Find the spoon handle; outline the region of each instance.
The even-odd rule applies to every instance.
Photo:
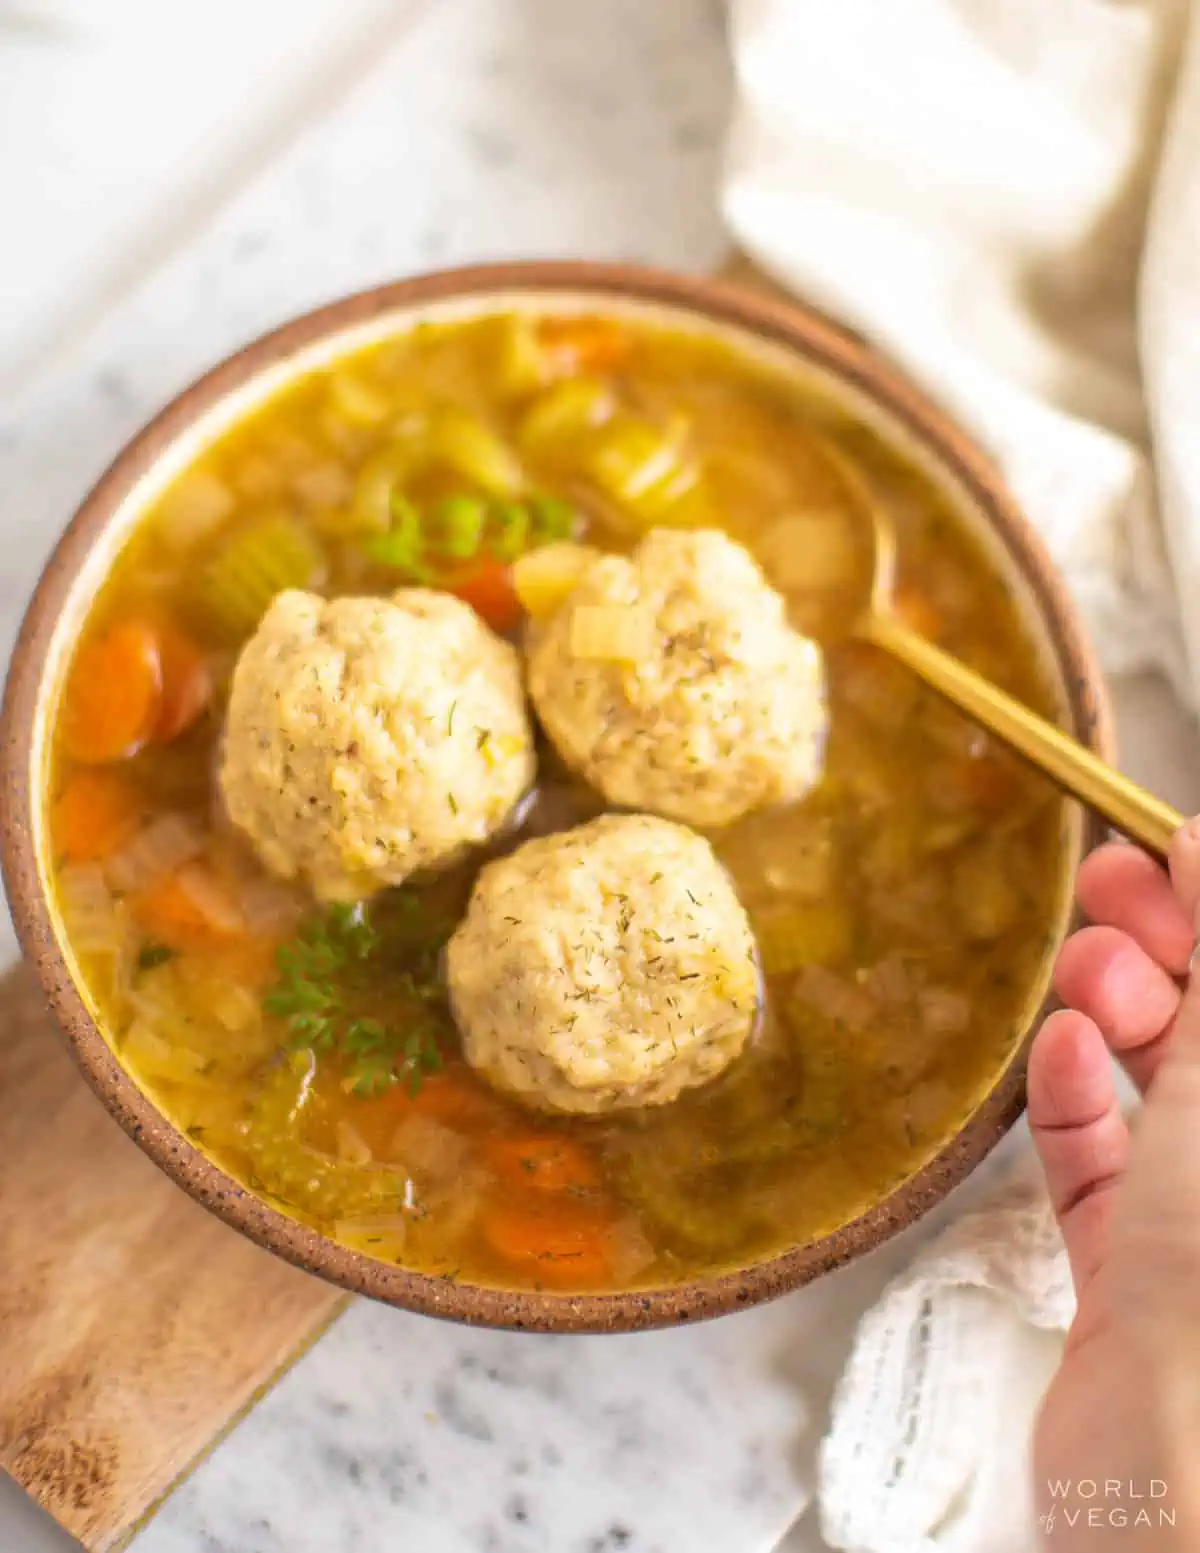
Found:
[[[1112,768],[1079,742],[989,682],[983,676],[917,634],[889,614],[872,612],[862,623],[858,633],[900,660],[923,680],[1052,779],[1059,786],[1107,819],[1114,827],[1164,861],[1171,841],[1184,816]]]

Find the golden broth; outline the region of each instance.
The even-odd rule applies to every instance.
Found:
[[[57,723],[50,817],[60,906],[73,949],[118,1055],[167,1116],[223,1167],[295,1216],[360,1249],[420,1271],[490,1284],[580,1290],[659,1285],[766,1256],[825,1234],[881,1198],[948,1139],[1011,1056],[1061,909],[1064,805],[1054,792],[872,648],[836,639],[828,654],[831,719],[825,779],[803,804],[751,817],[711,836],[754,923],[766,977],[763,1023],[750,1049],[723,1078],[666,1106],[593,1119],[533,1116],[493,1093],[463,1065],[445,1002],[413,988],[436,980],[439,949],[463,907],[481,859],[370,902],[380,953],[330,973],[337,996],[358,1017],[411,1022],[441,1047],[443,1071],[374,1092],[342,1050],[309,1050],[263,1002],[277,976],[276,954],[317,910],[299,891],[271,884],[220,815],[213,782],[225,684],[264,583],[257,550],[249,596],[239,539],[276,544],[281,521],[323,593],[388,593],[412,573],[380,562],[360,527],[398,483],[429,522],[462,494],[490,502],[486,549],[497,535],[491,475],[470,453],[399,476],[441,406],[470,413],[536,492],[570,508],[575,536],[600,547],[626,548],[650,519],[626,471],[642,440],[658,435],[689,468],[656,503],[652,521],[720,525],[754,552],[806,631],[832,637],[846,606],[836,581],[864,560],[849,498],[823,452],[829,438],[869,477],[900,531],[900,605],[918,626],[1042,712],[1054,702],[1005,581],[940,495],[865,429],[778,381],[724,346],[639,323],[497,317],[418,329],[302,377],[218,439],[153,506],[115,566],[86,626]],[[443,560],[422,579],[463,592],[497,628],[520,635],[506,560]],[[565,827],[603,809],[543,746],[538,795],[514,838]],[[139,656],[146,634],[164,648],[156,690]],[[242,568],[234,580],[212,561],[233,546]]]

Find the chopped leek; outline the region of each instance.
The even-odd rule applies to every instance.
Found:
[[[640,606],[605,605],[577,605],[571,614],[570,651],[576,658],[620,662],[635,662],[647,656],[653,644],[655,625],[653,614]]]
[[[530,506],[534,539],[540,543],[569,540],[574,534],[576,529],[576,514],[572,505],[558,498],[547,496],[537,496],[532,499]]]
[[[431,515],[431,523],[435,547],[444,554],[455,559],[470,559],[479,552],[488,518],[488,504],[482,498],[466,495],[453,495],[436,504]]]
[[[195,602],[205,622],[233,641],[251,634],[274,597],[287,589],[312,587],[324,573],[324,556],[315,538],[296,521],[282,514],[272,514],[225,537],[200,570],[195,585]]]
[[[422,571],[423,531],[421,516],[414,504],[399,493],[393,493],[390,500],[391,526],[386,533],[368,535],[362,540],[360,548],[366,557],[377,564],[397,570],[418,574]]]
[[[504,502],[497,506],[493,514],[494,534],[492,545],[493,552],[498,559],[505,561],[513,561],[528,549],[532,525],[532,517],[529,507],[520,502]]]

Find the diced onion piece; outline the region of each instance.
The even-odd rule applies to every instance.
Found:
[[[495,431],[479,418],[456,407],[446,405],[435,415],[429,429],[429,448],[432,461],[453,471],[491,495],[505,497],[517,496],[525,486],[524,473],[516,454]]]
[[[244,454],[231,472],[231,479],[239,496],[249,502],[263,502],[277,499],[283,494],[287,481],[287,471],[278,461],[256,452]]]
[[[852,922],[844,909],[833,904],[796,907],[787,911],[770,913],[756,920],[755,929],[762,968],[767,975],[789,975],[805,965],[834,962],[845,957],[852,947]]]
[[[140,1075],[183,1083],[203,1072],[208,1065],[208,1059],[184,1046],[172,1045],[140,1020],[135,1020],[121,1042],[121,1054]]]
[[[571,378],[556,384],[537,397],[521,421],[518,438],[522,449],[534,456],[564,456],[576,450],[587,435],[605,424],[612,416],[615,406],[613,390],[601,380],[590,378]]]
[[[242,884],[238,892],[238,903],[247,931],[255,937],[287,936],[295,926],[303,910],[301,900],[295,892],[276,881],[264,878],[253,878]]]
[[[874,997],[848,977],[837,973],[822,965],[813,963],[800,968],[794,984],[793,999],[802,1009],[811,1009],[825,1018],[856,1032],[865,1030],[878,1016],[878,1006]]]
[[[97,863],[63,867],[58,873],[58,893],[60,906],[73,947],[82,953],[118,955],[124,945],[124,920],[121,907],[113,898],[105,881],[103,871]]]
[[[419,1179],[423,1187],[453,1185],[461,1180],[471,1147],[461,1133],[429,1117],[415,1114],[405,1118],[393,1135],[392,1152],[402,1160],[406,1171]]]
[[[214,990],[210,1005],[213,1016],[224,1029],[232,1033],[243,1033],[256,1028],[261,1022],[262,1009],[260,1000],[246,987],[233,982],[217,985]]]
[[[324,574],[324,556],[315,538],[300,524],[284,514],[271,514],[227,537],[200,570],[194,597],[205,621],[231,640],[239,640],[253,632],[273,599],[284,590],[311,588]]]
[[[895,1008],[911,1002],[918,988],[917,977],[911,965],[899,955],[891,954],[870,967],[865,973],[860,973],[865,987],[880,1003]]]
[[[590,546],[565,542],[547,545],[526,553],[514,563],[512,574],[514,588],[524,609],[533,619],[542,618],[556,612],[600,554]]]
[[[863,566],[860,547],[845,514],[831,510],[790,513],[777,519],[763,535],[758,551],[764,570],[774,584],[785,591],[829,592],[852,588],[862,575]]]
[[[107,878],[113,888],[123,893],[141,890],[184,865],[201,852],[205,844],[205,832],[195,819],[175,813],[168,813],[158,817],[138,832],[128,844],[110,858],[107,865]]]
[[[409,1227],[408,1217],[399,1214],[339,1219],[333,1223],[333,1237],[353,1249],[379,1259],[398,1260],[404,1251]]]
[[[619,1285],[626,1286],[648,1269],[656,1260],[657,1254],[648,1238],[634,1218],[624,1218],[615,1225],[612,1234],[612,1258],[614,1278]]]
[[[339,509],[340,527],[345,527],[344,509],[348,508],[354,489],[353,481],[344,466],[332,460],[326,460],[301,470],[292,478],[291,489],[306,507],[320,511],[326,509]]]
[[[158,504],[157,515],[158,533],[169,549],[178,555],[186,551],[212,532],[232,514],[236,503],[233,491],[217,476],[202,469],[187,472],[170,487]]]
[[[336,1137],[338,1157],[345,1162],[356,1165],[366,1165],[371,1163],[373,1158],[372,1151],[359,1130],[348,1119],[342,1118],[337,1122]]]
[[[639,606],[577,605],[571,614],[570,650],[576,658],[625,662],[636,662],[648,656],[654,642],[655,624],[651,611]]]
[[[970,1022],[972,1006],[969,996],[960,990],[936,987],[929,987],[919,992],[918,1005],[922,1022],[927,1029],[937,1034],[951,1035],[960,1034],[966,1030]]]
[[[388,418],[390,407],[388,399],[347,370],[332,373],[329,384],[331,399],[338,412],[354,425],[370,427],[379,425]]]

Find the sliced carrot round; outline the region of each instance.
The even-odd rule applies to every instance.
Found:
[[[166,743],[177,737],[196,721],[210,702],[213,691],[213,680],[202,651],[190,637],[170,623],[163,623],[157,628],[162,676],[161,705],[153,736],[157,742]]]
[[[582,1289],[604,1287],[613,1280],[615,1252],[615,1221],[609,1212],[566,1197],[537,1193],[524,1202],[511,1200],[492,1204],[482,1218],[482,1234],[488,1246],[500,1260],[532,1282],[559,1288]]]
[[[73,759],[85,764],[106,764],[134,755],[153,734],[161,711],[162,668],[156,631],[144,621],[132,620],[115,624],[100,635],[85,642],[76,653],[65,688],[61,723],[64,748]]]
[[[520,622],[523,611],[513,583],[511,566],[497,560],[488,560],[465,575],[448,583],[450,590],[458,597],[472,606],[491,628],[501,634],[511,630]]]
[[[195,860],[132,897],[134,915],[143,928],[155,939],[181,949],[228,944],[243,931],[244,923],[236,902],[221,881],[206,863]]]
[[[485,1163],[500,1182],[519,1189],[532,1188],[547,1192],[588,1191],[600,1187],[601,1176],[596,1160],[586,1146],[566,1137],[549,1134],[528,1133],[520,1135],[496,1136],[488,1140],[484,1152]]]
[[[630,354],[633,342],[629,332],[615,321],[598,318],[548,318],[539,325],[539,341],[552,355],[556,368],[563,372],[603,372],[612,370],[624,363]]]
[[[139,822],[141,801],[133,784],[117,772],[102,768],[85,767],[73,772],[64,786],[52,810],[51,829],[56,856],[63,863],[85,863],[102,861],[117,851],[129,839]]]
[[[504,1114],[503,1104],[494,1093],[463,1064],[455,1063],[423,1078],[419,1088],[411,1095],[403,1085],[393,1092],[396,1104],[410,1107],[425,1116],[458,1130],[469,1130],[495,1122]]]

